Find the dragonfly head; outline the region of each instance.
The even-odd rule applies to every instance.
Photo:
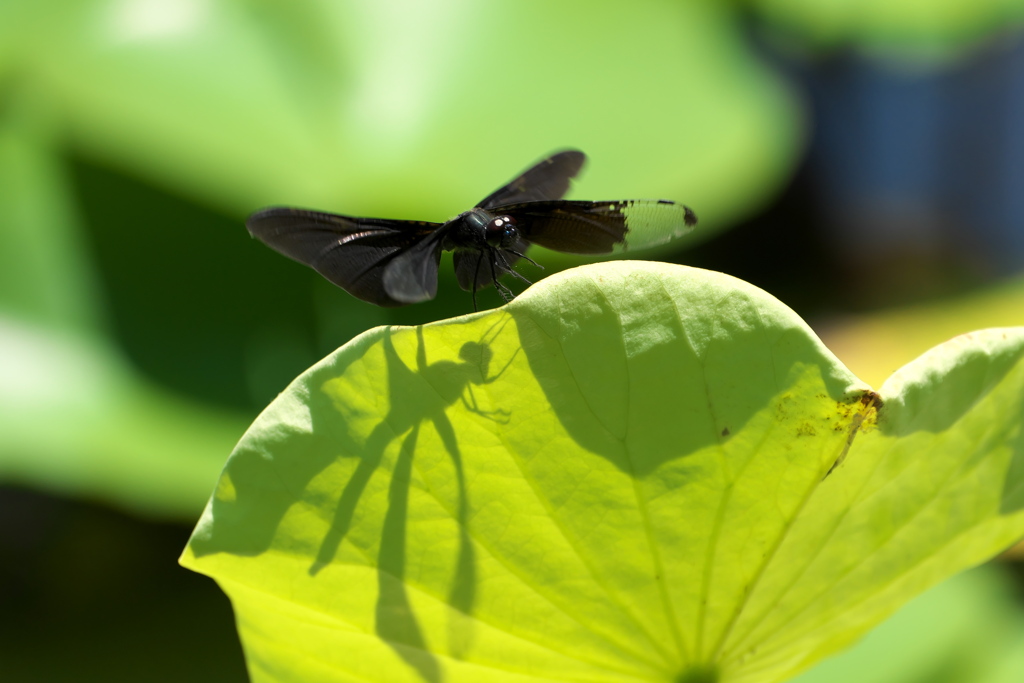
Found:
[[[516,222],[511,216],[505,215],[494,217],[485,227],[485,237],[486,241],[491,247],[500,248],[507,248],[516,244],[519,236],[516,226]]]

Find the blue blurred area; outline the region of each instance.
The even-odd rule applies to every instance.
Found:
[[[678,262],[729,272],[768,290],[811,321],[941,299],[974,291],[1024,272],[1024,37],[1019,33],[1000,36],[943,59],[894,57],[848,43],[813,52],[754,22],[748,26],[752,42],[803,98],[808,115],[803,158],[787,184],[763,209],[713,240],[679,255]]]
[[[868,56],[851,50],[794,68],[793,72],[808,94],[816,117],[808,162],[820,186],[832,240],[842,253],[863,262],[912,249],[925,254],[946,254],[969,266],[984,268],[985,276],[998,277],[1024,269],[1024,40],[1018,35],[983,46],[957,62],[914,65]]]

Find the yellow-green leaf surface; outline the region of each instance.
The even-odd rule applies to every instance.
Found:
[[[579,268],[548,278],[502,309],[417,328],[379,328],[362,335],[302,375],[263,413],[238,445],[181,561],[216,578],[232,598],[253,681],[781,681],[847,645],[926,587],[1003,549],[1024,534],[1024,328],[992,330],[958,338],[899,370],[876,394],[844,368],[792,311],[760,290],[725,275],[665,264],[622,262]]]

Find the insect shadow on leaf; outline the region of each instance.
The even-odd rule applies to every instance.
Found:
[[[460,349],[460,362],[445,360],[429,363],[422,328],[417,328],[416,366],[411,369],[399,358],[388,329],[382,341],[387,367],[391,405],[387,415],[373,430],[360,449],[360,461],[341,494],[330,529],[322,541],[315,561],[308,571],[313,576],[330,564],[350,529],[356,507],[372,475],[380,465],[385,450],[395,439],[402,438],[388,491],[388,507],[385,514],[378,563],[379,587],[376,622],[379,635],[428,680],[437,680],[437,665],[424,651],[423,638],[408,598],[404,580],[408,494],[421,425],[426,421],[432,424],[453,464],[459,499],[455,514],[459,532],[458,556],[448,599],[450,606],[469,615],[475,602],[475,556],[468,530],[469,503],[462,458],[456,431],[446,413],[448,407],[460,399],[467,410],[487,419],[507,421],[511,413],[501,410],[482,410],[470,387],[491,384],[510,367],[518,349],[497,373],[490,375],[493,354],[491,343],[509,321],[507,317],[492,325],[478,342],[467,342]],[[470,634],[460,632],[451,642],[469,643]],[[461,619],[453,628],[467,628]]]

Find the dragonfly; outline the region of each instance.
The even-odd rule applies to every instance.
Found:
[[[451,251],[457,280],[462,290],[472,292],[473,308],[477,311],[476,292],[492,285],[507,303],[515,296],[513,290],[499,279],[506,274],[533,284],[513,267],[520,259],[541,267],[525,254],[531,243],[559,252],[588,255],[605,254],[660,245],[688,233],[697,224],[697,215],[686,205],[663,199],[588,201],[562,199],[587,160],[583,151],[569,149],[558,152],[538,162],[468,210],[443,223],[423,221],[356,217],[292,207],[269,207],[252,214],[245,223],[251,235],[287,257],[313,268],[328,280],[361,300],[384,307],[397,307],[433,299],[437,294],[439,263],[442,251]]]

